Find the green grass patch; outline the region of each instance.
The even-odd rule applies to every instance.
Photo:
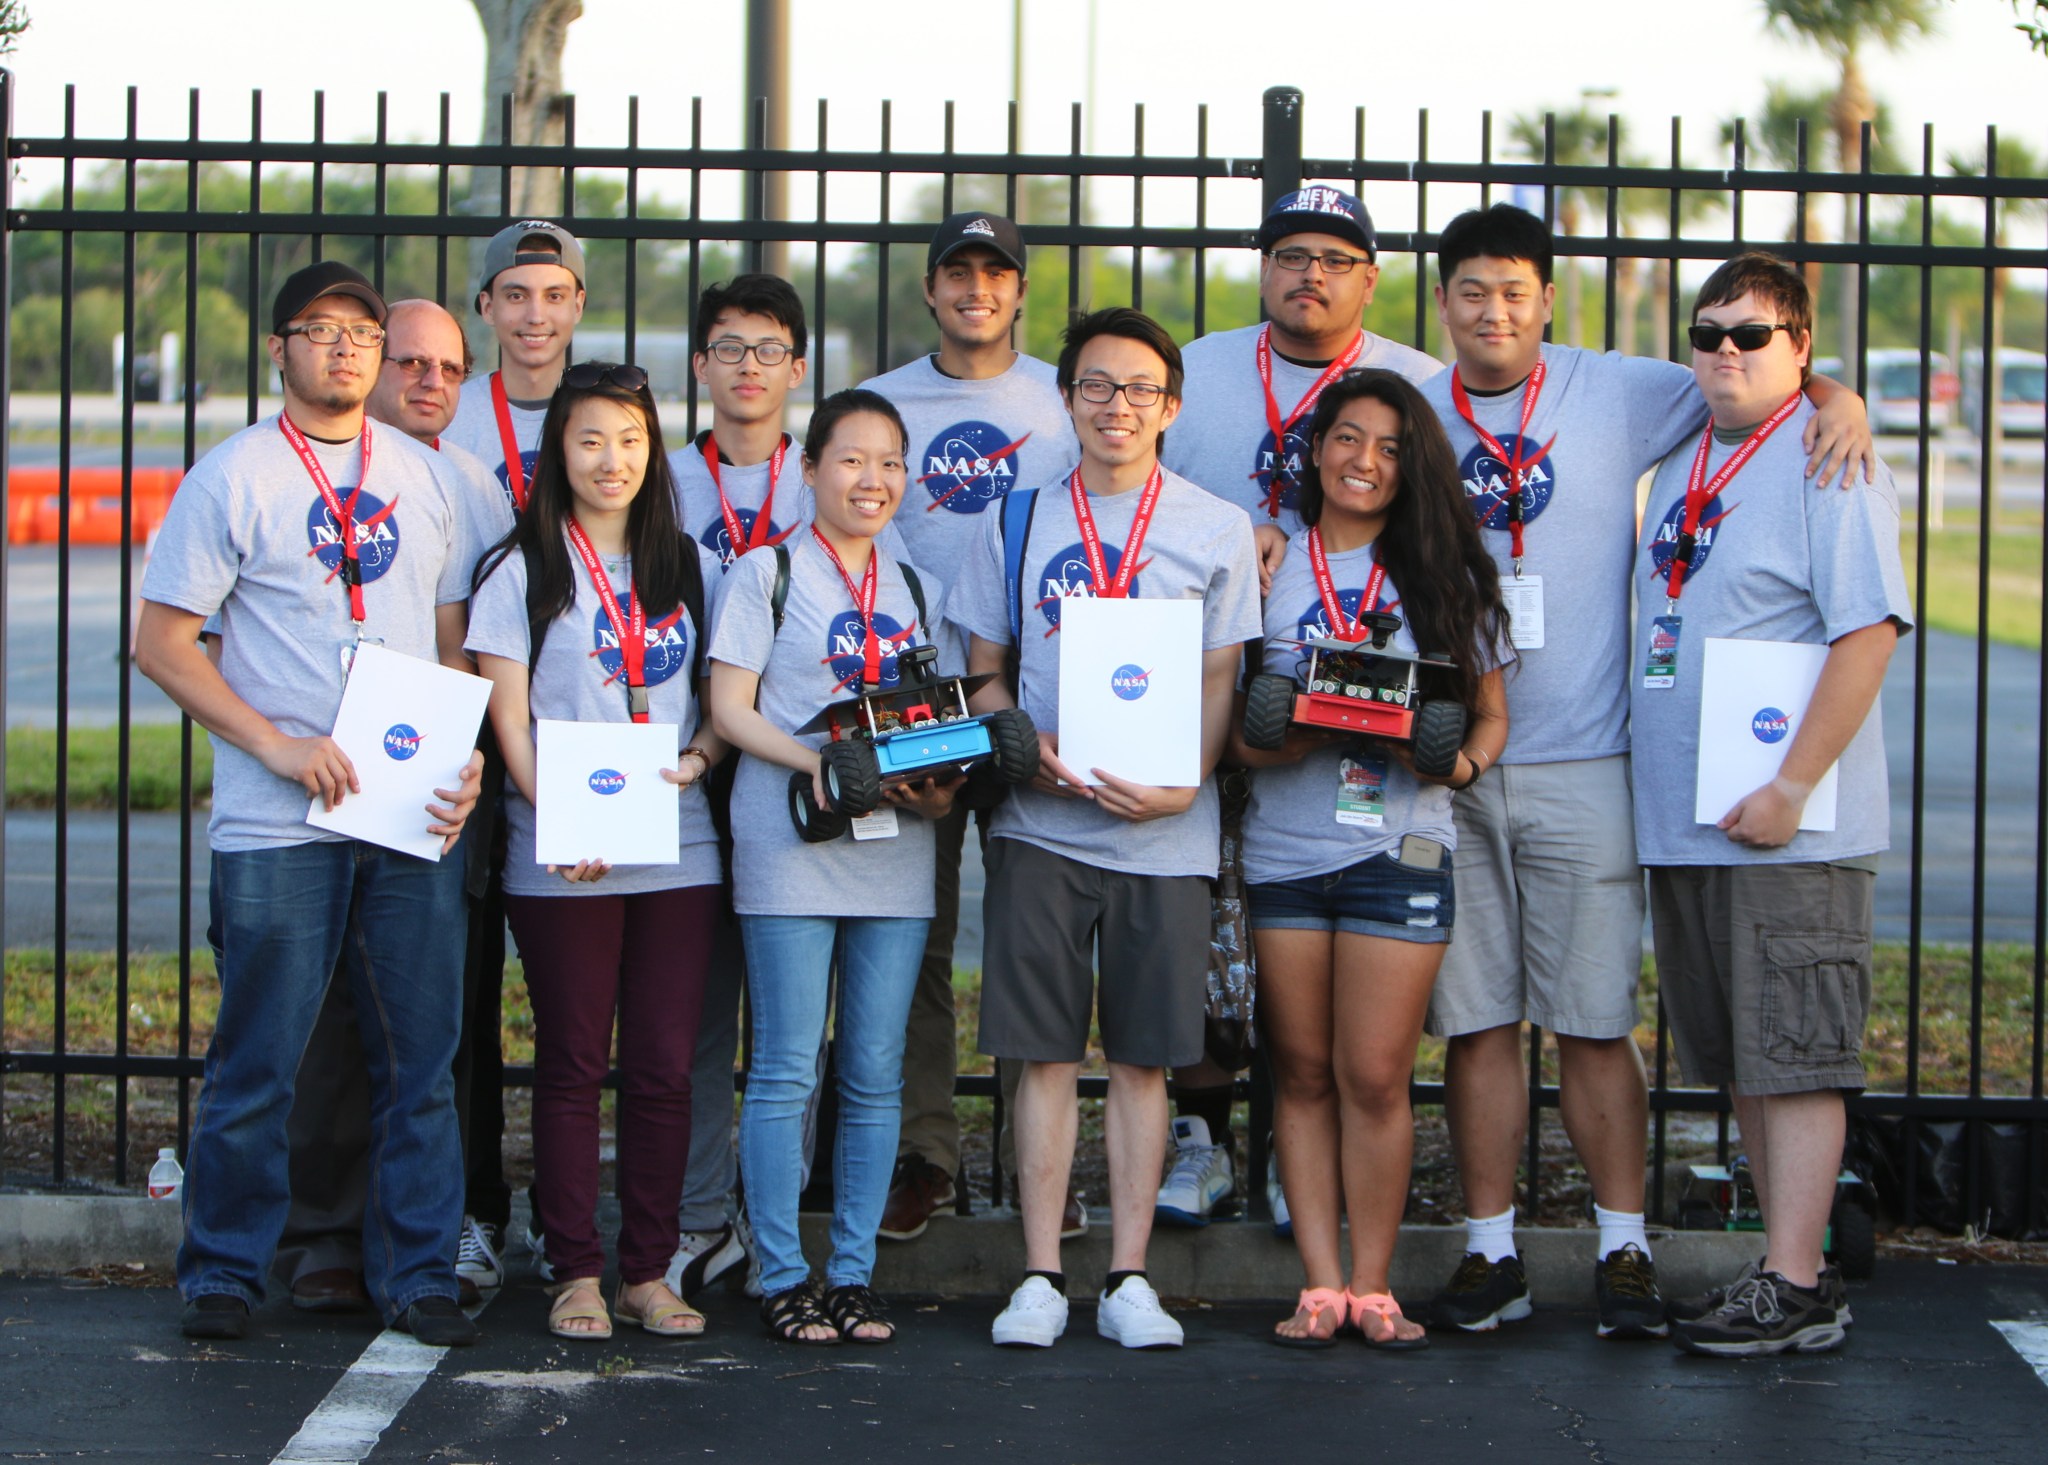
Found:
[[[129,808],[145,811],[175,810],[180,806],[181,728],[173,724],[133,724],[129,736]],[[112,809],[119,804],[119,730],[111,725],[69,729],[68,806],[75,809]],[[55,729],[19,726],[6,731],[6,805],[11,808],[48,809],[57,807],[57,737]],[[195,803],[203,804],[211,795],[213,768],[212,746],[204,733],[195,729],[193,744],[193,786]]]
[[[1989,571],[1988,623],[1991,640],[2036,650],[2040,650],[2043,594],[2043,538],[2038,524],[2027,528],[2003,528],[1992,537]],[[1950,513],[1945,528],[1928,534],[1927,627],[1973,638],[1978,630],[1979,545],[1975,514]],[[1902,534],[1900,547],[1908,584],[1917,596],[1917,535],[1910,527]]]

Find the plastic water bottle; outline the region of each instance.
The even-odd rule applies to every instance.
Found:
[[[175,1200],[181,1195],[184,1173],[176,1158],[174,1147],[159,1148],[158,1156],[149,1173],[147,1184],[149,1198],[157,1200]]]

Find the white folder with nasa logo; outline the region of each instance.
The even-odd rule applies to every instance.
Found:
[[[434,790],[458,788],[462,769],[474,752],[491,685],[488,680],[367,642],[357,647],[331,736],[354,765],[360,789],[329,811],[316,796],[309,805],[308,824],[427,860],[439,861],[443,836],[428,834],[428,804],[443,804]]]
[[[650,865],[678,863],[679,796],[677,787],[660,777],[660,770],[678,767],[679,729],[675,724],[537,720],[536,863],[572,866],[583,860],[602,860],[611,865]]]
[[[1202,600],[1112,599],[1081,596],[1064,599],[1060,605],[1059,757],[1083,784],[1099,785],[1094,769],[1152,787],[1193,787],[1201,781]]]
[[[1776,777],[1804,717],[1828,651],[1827,645],[1709,637],[1704,641],[1695,819],[1701,824],[1717,824],[1737,802]],[[1829,833],[1836,828],[1838,767],[1831,765],[1807,799],[1798,828]],[[1645,760],[1638,760],[1638,777],[1656,775]]]

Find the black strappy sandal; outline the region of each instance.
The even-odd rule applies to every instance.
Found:
[[[837,1332],[831,1337],[805,1337],[802,1330],[808,1327],[836,1328],[836,1324],[821,1305],[817,1290],[807,1282],[761,1298],[761,1317],[771,1336],[783,1342],[814,1346],[837,1345],[842,1339]]]
[[[886,1307],[878,1296],[865,1283],[830,1287],[824,1294],[824,1307],[841,1338],[852,1343],[875,1345],[893,1342],[896,1326],[886,1317]],[[888,1332],[882,1336],[862,1336],[855,1329],[876,1325],[887,1328]]]

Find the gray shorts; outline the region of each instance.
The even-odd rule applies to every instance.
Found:
[[[1453,864],[1459,918],[1432,998],[1426,1031],[1447,1038],[1527,1021],[1562,1035],[1594,1039],[1623,1038],[1636,1028],[1644,896],[1635,850],[1629,759],[1617,756],[1592,760],[1499,766],[1453,800],[1457,840]]]
[[[978,1048],[1000,1058],[1044,1062],[1078,1062],[1087,1054],[1091,1005],[1097,1007],[1103,1053],[1112,1062],[1142,1067],[1173,1067],[1194,1063],[1204,1054],[1204,1014],[1211,919],[1211,881],[1198,876],[1150,876],[1100,869],[1012,837],[990,839],[986,856],[985,943]],[[1095,994],[1098,953],[1101,974],[1099,999]]]
[[[1861,1045],[1870,1001],[1874,872],[1836,864],[1808,862],[1755,865],[1652,867],[1649,882],[1659,987],[1685,1078],[1698,1086],[1732,1085],[1748,1096],[1766,1096],[1864,1087]]]

